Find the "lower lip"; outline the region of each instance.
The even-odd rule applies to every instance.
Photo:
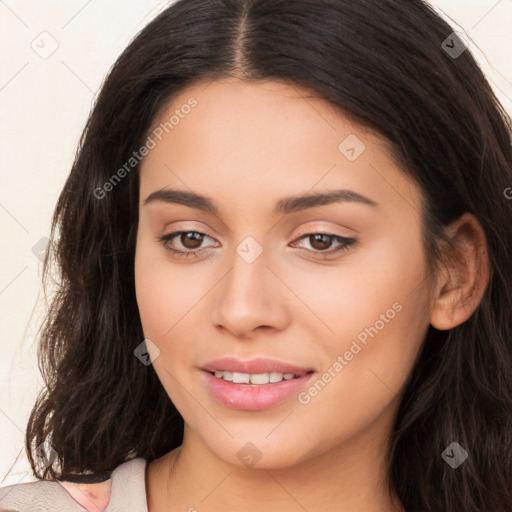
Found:
[[[226,406],[235,409],[256,411],[267,409],[280,403],[297,393],[310,381],[315,372],[305,374],[300,377],[288,380],[283,380],[277,383],[271,383],[262,385],[236,384],[217,377],[209,372],[202,370],[203,374],[209,389],[213,396],[220,402]]]

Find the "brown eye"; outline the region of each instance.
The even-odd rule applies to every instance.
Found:
[[[213,240],[211,237],[204,233],[195,231],[177,231],[158,238],[163,247],[171,253],[177,256],[189,257],[198,255],[208,248],[213,246],[202,246],[203,242],[207,239]]]
[[[191,231],[189,232],[184,232],[180,235],[179,239],[182,245],[187,249],[196,249],[201,246],[204,236],[204,234],[197,232]]]
[[[327,233],[316,232],[314,233],[306,233],[299,237],[298,242],[306,241],[310,248],[304,247],[296,242],[291,246],[298,246],[303,250],[321,257],[328,257],[332,255],[340,253],[349,249],[349,247],[354,246],[358,244],[358,240],[354,238],[349,238]]]
[[[310,243],[313,248],[320,251],[327,249],[331,246],[332,242],[332,237],[329,235],[320,233],[309,235]]]

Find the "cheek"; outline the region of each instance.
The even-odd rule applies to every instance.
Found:
[[[193,271],[193,265],[171,263],[169,256],[164,249],[156,246],[155,242],[143,233],[138,237],[135,260],[135,280],[136,296],[144,332],[147,338],[164,341],[178,324],[187,323],[187,313],[197,305],[204,294],[204,280]]]
[[[136,247],[135,260],[135,284],[136,298],[138,306],[145,337],[151,339],[155,339],[160,337],[165,317],[165,311],[163,306],[167,303],[168,299],[165,292],[166,288],[157,278],[159,273],[158,269],[160,264],[151,249],[150,242],[143,232],[139,230]]]
[[[356,336],[367,327],[379,321],[383,313],[392,319],[405,314],[395,315],[398,306],[392,306],[399,302],[405,310],[412,298],[412,294],[422,290],[424,294],[425,264],[419,237],[416,241],[405,233],[398,233],[394,236],[363,243],[360,248],[342,258],[336,265],[312,267],[311,265],[300,268],[282,269],[286,282],[290,283],[298,298],[302,300],[316,316],[316,324],[329,339],[329,332],[333,340],[338,340]],[[403,247],[403,239],[408,241],[406,248]],[[308,314],[307,318],[314,318]]]
[[[309,331],[314,330],[326,357],[326,368],[335,363],[340,355],[344,360],[342,368],[338,364],[336,375],[342,375],[332,387],[339,386],[351,396],[370,399],[375,386],[380,387],[384,393],[390,392],[385,387],[398,391],[406,379],[413,365],[429,325],[428,297],[425,286],[425,269],[420,239],[410,242],[407,252],[397,243],[386,239],[367,250],[362,250],[345,260],[342,265],[308,276],[305,272],[297,281],[297,295],[302,296],[317,316],[309,315],[300,320]]]
[[[370,306],[364,301],[358,305],[349,301],[345,302],[346,309],[340,314],[337,322],[331,316],[331,324],[336,332],[336,336],[324,336],[322,346],[325,353],[325,364],[316,381],[298,397],[303,417],[309,419],[306,426],[310,435],[328,448],[333,439],[340,440],[355,435],[383,414],[392,414],[395,409],[393,405],[398,399],[414,366],[415,360],[428,327],[428,321],[424,317],[424,298],[421,291],[415,294],[401,293],[395,288],[395,292]]]
[[[169,397],[180,410],[187,410],[187,397],[183,395],[181,386],[176,383],[184,380],[189,367],[186,361],[194,362],[195,348],[189,341],[189,336],[184,336],[183,333],[194,333],[194,326],[190,322],[193,317],[189,313],[197,301],[198,292],[197,287],[187,285],[187,280],[183,278],[182,269],[170,263],[166,253],[155,245],[154,241],[145,239],[143,232],[138,238],[135,259],[135,279],[136,297],[145,338],[150,340],[158,349],[158,353],[150,350],[153,368]]]
[[[353,329],[346,337],[341,335],[336,346],[330,346],[330,362],[319,376],[319,380],[301,396],[301,404],[305,404],[304,409],[312,412],[306,416],[319,418],[323,420],[310,422],[309,428],[311,435],[326,440],[354,435],[359,432],[381,415],[393,413],[409,376],[414,367],[414,363],[428,326],[417,319],[421,309],[422,297],[410,297],[404,302],[400,301],[402,309],[397,308],[394,318],[379,322],[369,322],[359,330],[360,337],[352,336]]]

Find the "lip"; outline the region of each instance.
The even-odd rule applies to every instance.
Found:
[[[208,372],[223,371],[235,372],[253,374],[269,373],[273,372],[282,373],[292,373],[296,375],[303,375],[314,370],[311,368],[300,367],[286,362],[264,358],[257,358],[245,361],[231,357],[223,357],[209,362],[201,367]]]
[[[254,411],[268,409],[285,401],[305,387],[316,373],[312,368],[303,367],[283,361],[270,359],[262,357],[244,361],[233,357],[223,357],[209,362],[202,366],[201,374],[211,394],[221,403],[229,408]],[[276,372],[277,373],[290,373],[298,376],[298,378],[260,385],[246,384],[238,384],[226,381],[213,375],[215,371],[223,371],[256,374]]]
[[[227,407],[234,409],[252,411],[256,411],[268,409],[285,401],[300,392],[303,388],[307,386],[316,373],[314,372],[302,374],[300,377],[288,380],[283,380],[277,383],[270,383],[262,385],[244,384],[237,384],[229,382],[217,377],[207,370],[202,370],[201,374],[211,394],[221,403]]]

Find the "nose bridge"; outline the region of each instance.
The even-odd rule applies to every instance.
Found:
[[[247,237],[238,245],[232,258],[232,267],[227,277],[222,298],[224,310],[232,315],[247,315],[251,310],[254,314],[263,307],[268,300],[271,292],[268,288],[268,275],[269,271],[267,267],[269,260],[267,252],[263,248],[253,237]]]
[[[231,268],[223,280],[216,296],[215,313],[215,323],[228,329],[239,337],[260,326],[274,327],[280,329],[284,326],[287,316],[285,309],[285,304],[278,281],[266,265],[272,264],[269,249],[265,249],[254,237],[248,236],[241,241],[236,248],[231,260]]]

